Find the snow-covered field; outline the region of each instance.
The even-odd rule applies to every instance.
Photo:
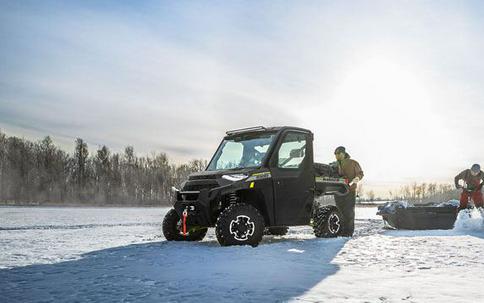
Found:
[[[162,236],[160,223],[167,209],[157,208],[27,208],[5,207],[0,209],[0,302],[231,302],[282,302],[286,301],[315,302],[484,302],[484,294],[481,289],[484,278],[484,233],[473,224],[460,224],[457,229],[446,231],[385,231],[374,207],[357,208],[356,235],[352,238],[316,239],[308,227],[291,228],[289,234],[283,237],[265,237],[260,247],[221,247],[217,244],[212,229],[202,243],[184,243],[166,242]]]

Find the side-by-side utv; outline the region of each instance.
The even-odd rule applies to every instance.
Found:
[[[313,162],[313,135],[311,131],[295,127],[254,127],[227,132],[205,171],[193,174],[177,189],[173,208],[166,215],[163,222],[163,232],[166,240],[185,241],[198,241],[203,239],[209,227],[214,227],[218,242],[223,246],[234,245],[258,245],[264,234],[283,235],[287,232],[289,226],[312,225],[316,237],[334,237],[339,235],[343,227],[340,213],[335,206],[321,206],[315,202],[315,198],[322,195],[346,195],[349,190],[346,180],[339,178],[331,166]]]

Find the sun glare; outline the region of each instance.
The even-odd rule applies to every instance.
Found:
[[[326,138],[324,143],[316,139],[316,150],[326,150],[318,155],[325,160],[332,156],[327,144],[328,140],[335,145],[348,145],[365,165],[372,168],[367,174],[366,183],[381,186],[385,184],[391,186],[416,180],[417,176],[428,175],[429,159],[433,157],[435,145],[442,147],[440,154],[444,157],[452,150],[446,137],[445,124],[433,109],[438,104],[427,88],[428,81],[422,68],[405,64],[404,60],[393,60],[380,56],[366,59],[347,68],[345,74],[328,102],[324,102],[306,114],[311,118],[311,127]],[[324,125],[320,117],[323,112],[335,117],[330,121],[337,121],[332,125]],[[328,127],[338,130],[328,132]],[[399,173],[389,173],[391,171]]]

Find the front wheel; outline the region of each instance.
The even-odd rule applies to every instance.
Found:
[[[207,232],[208,228],[199,228],[195,227],[187,226],[187,234],[183,236],[182,227],[182,221],[175,209],[172,209],[165,215],[162,226],[162,230],[166,240],[171,241],[201,241],[205,236]]]
[[[314,233],[316,237],[325,238],[336,237],[342,234],[343,228],[343,223],[341,214],[336,206],[324,206],[314,211],[313,218],[313,227]]]
[[[230,205],[220,215],[217,220],[215,228],[217,239],[221,246],[240,245],[249,245],[256,247],[262,239],[265,225],[263,217],[257,209],[250,205],[242,203]]]

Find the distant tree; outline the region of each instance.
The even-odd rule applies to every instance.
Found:
[[[102,201],[111,202],[111,173],[110,150],[105,146],[103,146],[99,149],[98,149],[95,157],[93,161],[94,163],[94,177],[96,190],[95,195],[97,201]]]
[[[123,172],[122,177],[124,189],[125,190],[124,195],[124,202],[129,202],[130,199],[137,199],[137,192],[136,175],[135,177],[136,171],[136,161],[134,153],[134,148],[131,146],[127,146],[125,149],[124,154],[122,172]]]
[[[437,192],[437,184],[433,183],[430,183],[428,186],[427,190],[429,194],[430,197],[436,196],[435,195]]]
[[[2,198],[6,195],[7,179],[7,171],[8,173],[7,164],[7,139],[5,134],[0,130],[0,198]]]
[[[88,175],[88,158],[89,154],[87,145],[82,139],[78,138],[76,141],[74,157],[75,163],[75,171],[74,173],[77,186],[77,192],[79,199],[83,200],[85,197],[85,192],[87,183]]]
[[[121,201],[122,197],[123,188],[122,175],[122,165],[121,160],[119,154],[113,154],[110,159],[111,166],[110,185],[111,191],[110,196],[110,200],[107,202],[113,203],[117,203]]]
[[[375,194],[373,190],[369,190],[371,191],[368,191],[367,196],[368,194],[368,200],[371,201],[375,201]]]

